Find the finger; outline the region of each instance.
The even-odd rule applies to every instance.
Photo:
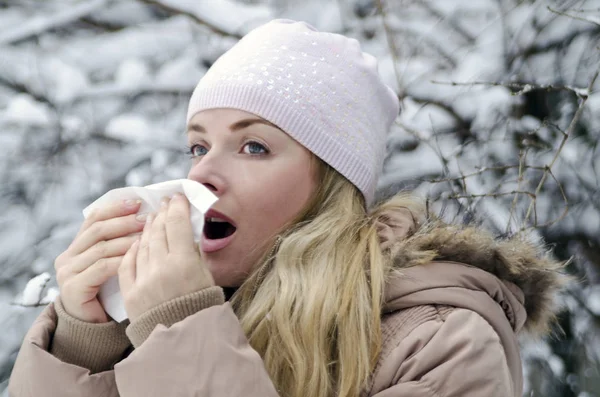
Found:
[[[147,265],[149,257],[149,244],[151,232],[151,227],[154,220],[155,215],[152,213],[147,216],[145,227],[140,238],[138,251],[136,257],[136,279],[144,278],[145,274],[147,274]]]
[[[153,222],[150,236],[149,247],[149,258],[165,258],[168,253],[168,247],[165,226],[168,205],[168,199],[164,199],[161,203],[161,208]],[[159,264],[161,260],[154,260],[153,263]]]
[[[117,257],[107,258],[101,259],[85,270],[73,277],[69,284],[78,285],[77,290],[84,294],[88,293],[105,283],[110,278],[118,274],[118,269],[122,260],[122,256]]]
[[[139,238],[136,236],[127,236],[105,241],[101,241],[97,243],[89,249],[73,258],[72,262],[68,266],[68,271],[76,274],[81,272],[102,258],[109,258],[124,255],[130,247],[133,242]]]
[[[141,231],[145,223],[145,214],[132,214],[130,215],[104,220],[95,222],[78,236],[75,238],[68,249],[72,255],[77,255],[82,253],[101,241],[105,241],[129,235]]]
[[[137,239],[130,247],[124,256],[119,267],[118,273],[119,275],[119,284],[121,291],[125,294],[132,288],[135,283],[136,277],[136,259],[138,252],[140,241],[141,240]]]
[[[138,211],[141,205],[141,200],[127,199],[129,200],[122,200],[113,202],[106,206],[93,210],[84,221],[81,226],[78,235],[89,228],[93,223],[117,217],[129,215]]]
[[[166,227],[167,242],[170,252],[180,252],[195,251],[195,246],[192,226],[190,219],[190,213],[189,202],[186,197],[180,194],[175,194],[172,199],[167,212]]]

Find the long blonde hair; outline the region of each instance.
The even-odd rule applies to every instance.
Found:
[[[331,167],[317,158],[318,188],[312,199],[296,219],[279,234],[272,250],[264,255],[260,264],[233,296],[232,304],[251,345],[262,357],[266,368],[280,395],[288,397],[357,397],[367,384],[381,349],[381,311],[385,281],[392,267],[391,259],[381,248],[375,222],[386,211],[396,206],[406,207],[412,199],[399,196],[387,201],[368,213],[365,208],[363,196],[358,189]]]

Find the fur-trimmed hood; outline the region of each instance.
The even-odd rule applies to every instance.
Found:
[[[508,239],[496,239],[489,232],[477,227],[449,225],[437,220],[419,222],[408,208],[401,208],[385,215],[385,221],[379,225],[383,248],[394,258],[394,268],[399,270],[390,279],[387,285],[385,311],[392,311],[404,307],[415,299],[415,292],[438,299],[440,295],[431,293],[433,289],[462,289],[473,292],[471,298],[477,299],[477,292],[486,292],[501,306],[516,333],[522,328],[531,333],[539,335],[548,331],[550,323],[554,318],[556,294],[569,278],[560,272],[564,266],[552,258],[551,254],[541,246],[530,243],[519,237]],[[432,300],[431,304],[443,303]]]

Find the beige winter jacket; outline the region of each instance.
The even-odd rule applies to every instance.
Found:
[[[561,282],[557,264],[541,254],[538,248],[519,241],[496,241],[480,230],[436,224],[421,228],[416,234],[395,243],[392,248],[398,270],[389,280],[386,291],[386,303],[382,311],[383,347],[371,380],[362,396],[391,397],[476,397],[521,397],[523,382],[517,335],[523,329],[536,332],[544,331],[552,315],[551,304],[553,296]],[[26,335],[9,382],[9,397],[134,397],[143,396],[274,397],[279,395],[269,378],[259,354],[251,348],[229,303],[225,302],[220,288],[214,287],[166,303],[148,312],[128,326],[111,323],[93,325],[78,321],[63,311],[59,300],[47,307]],[[437,252],[436,261],[423,263],[423,252]]]

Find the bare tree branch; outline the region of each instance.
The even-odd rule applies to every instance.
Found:
[[[10,44],[44,32],[49,30],[78,20],[108,5],[115,0],[92,0],[86,3],[74,5],[70,7],[65,8],[66,11],[58,12],[52,15],[39,15],[29,19],[22,24],[7,31],[0,32],[0,46]]]
[[[514,89],[518,89],[519,91],[514,92],[514,95],[523,95],[534,90],[559,91],[560,90],[570,91],[581,97],[589,95],[589,90],[566,85],[541,84],[531,83],[500,82],[487,82],[483,81],[465,82],[448,82],[433,80],[430,82],[434,84],[457,86],[476,86],[480,85],[485,86],[499,86]]]
[[[33,91],[25,85],[23,84],[12,82],[0,75],[0,84],[1,84],[16,92],[25,93],[29,95],[38,101],[49,105],[52,109],[56,110],[57,106],[46,96],[38,92]]]
[[[197,15],[188,11],[171,6],[164,3],[159,0],[140,0],[141,2],[152,5],[156,6],[166,11],[174,14],[185,15],[199,24],[206,27],[213,32],[223,36],[228,36],[240,39],[244,36],[239,33],[232,33],[225,31],[218,27],[201,18]]]
[[[384,6],[383,0],[377,0],[376,3],[378,11],[382,18],[382,22],[384,29],[386,37],[386,41],[390,50],[392,57],[394,69],[395,74],[399,90],[398,95],[401,101],[402,106],[402,100],[405,96],[404,89],[402,82],[401,75],[398,69],[398,65],[400,57],[400,55],[396,46],[393,33],[387,22],[387,15],[386,10]]]
[[[445,22],[450,26],[466,40],[467,43],[472,45],[475,41],[475,37],[470,34],[467,30],[463,28],[455,18],[450,18],[432,5],[429,1],[423,1],[416,3],[424,8],[432,14]]]
[[[544,184],[548,174],[551,171],[554,164],[558,158],[568,139],[573,133],[582,115],[584,106],[587,100],[588,96],[582,96],[581,101],[573,118],[552,160],[547,166],[537,187],[535,191],[534,197],[538,196],[541,189]],[[586,90],[590,92],[600,72],[600,66],[594,74]],[[532,200],[525,215],[525,220],[528,220],[535,205],[535,200]]]
[[[590,23],[594,24],[600,27],[600,19],[596,19],[596,18],[593,19],[589,17],[582,17],[574,15],[572,15],[562,11],[556,10],[548,6],[547,9],[551,12],[559,15],[566,16],[573,19]]]
[[[453,107],[447,104],[435,99],[423,97],[419,97],[414,95],[408,94],[409,97],[416,102],[424,104],[431,104],[436,106],[442,109],[448,113],[454,120],[456,122],[457,128],[456,132],[462,140],[472,137],[472,134],[470,128],[471,127],[470,122],[462,118]]]
[[[600,34],[600,27],[596,26],[592,26],[577,30],[570,31],[566,36],[554,39],[541,44],[534,44],[519,51],[514,53],[510,56],[510,60],[509,64],[511,64],[516,60],[522,57],[527,58],[534,55],[547,52],[551,50],[568,46],[577,38],[587,35],[594,37]]]

